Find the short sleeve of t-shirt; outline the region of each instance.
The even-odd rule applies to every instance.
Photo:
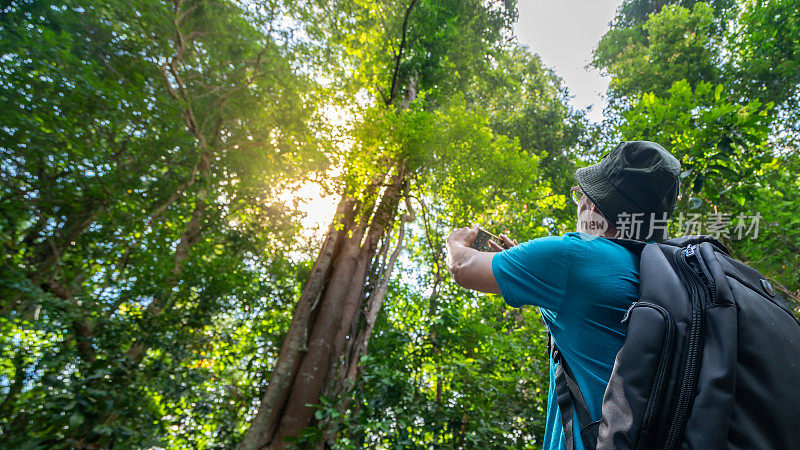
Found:
[[[492,270],[503,297],[510,306],[534,305],[547,310],[555,317],[560,310],[566,293],[569,268],[571,239],[566,239],[560,236],[550,236],[529,241],[494,255],[492,261]]]

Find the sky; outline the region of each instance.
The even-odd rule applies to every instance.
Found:
[[[602,119],[602,111],[606,104],[604,97],[609,81],[608,77],[602,77],[597,70],[585,68],[591,59],[592,51],[603,34],[607,31],[621,0],[519,0],[519,20],[515,28],[520,43],[527,46],[534,52],[539,54],[544,64],[552,69],[564,79],[564,83],[573,96],[572,105],[581,109],[594,105],[588,116],[591,121],[598,122]]]

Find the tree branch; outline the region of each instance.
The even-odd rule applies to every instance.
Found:
[[[391,105],[396,95],[400,63],[401,61],[406,42],[407,30],[410,14],[417,0],[412,0],[406,10],[402,28],[402,38],[400,46],[395,59],[395,65],[393,73],[389,99],[385,102],[387,106]]]

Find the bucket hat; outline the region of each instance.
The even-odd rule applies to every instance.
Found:
[[[679,186],[680,162],[659,144],[648,141],[627,141],[619,144],[596,164],[578,169],[575,174],[578,184],[583,192],[597,207],[604,217],[620,228],[623,220],[631,221],[631,216],[641,220],[640,226],[635,228],[627,225],[628,230],[634,231],[628,237],[640,240],[649,240],[662,241],[668,238],[665,227],[651,229],[651,221],[670,217],[677,201]]]

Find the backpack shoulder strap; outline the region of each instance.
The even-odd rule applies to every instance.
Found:
[[[566,450],[575,450],[573,426],[573,411],[577,414],[581,432],[581,439],[586,450],[596,447],[599,425],[599,421],[593,421],[587,405],[575,378],[563,355],[556,346],[552,337],[548,332],[550,355],[557,364],[555,375],[555,390],[565,438]]]
[[[640,254],[644,248],[647,244],[646,242],[635,240],[630,239],[614,238],[606,238],[606,239],[619,245],[635,253]]]
[[[673,238],[660,244],[675,247],[685,247],[694,244],[699,244],[703,242],[709,242],[720,251],[726,254],[729,254],[727,247],[714,237],[706,235],[691,235]],[[636,253],[641,253],[644,248],[648,243],[641,241],[617,238],[605,238],[610,241],[622,246]]]
[[[691,235],[689,236],[683,236],[671,239],[663,243],[665,244],[680,247],[685,247],[694,244],[699,244],[703,242],[709,242],[720,251],[728,255],[730,254],[726,246],[714,237],[706,235]]]

